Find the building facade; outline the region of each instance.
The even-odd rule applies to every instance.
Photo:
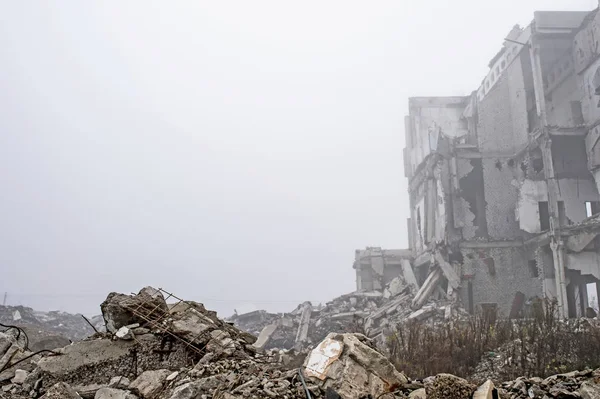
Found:
[[[405,120],[406,147],[404,151],[405,174],[408,179],[411,216],[408,222],[410,259],[419,287],[415,300],[418,305],[441,285],[448,298],[473,313],[479,308],[494,309],[507,316],[519,317],[533,298],[556,298],[561,317],[582,316],[588,306],[588,288],[597,282],[594,297],[600,288],[600,195],[600,13],[596,10],[591,12],[537,12],[527,28],[514,27],[505,38],[503,46],[489,64],[489,72],[477,90],[465,97],[418,97],[409,99],[409,113]]]

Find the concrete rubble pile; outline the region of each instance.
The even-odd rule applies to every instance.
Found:
[[[312,306],[310,302],[305,302],[289,313],[272,314],[262,310],[233,316],[228,319],[241,329],[259,336],[256,348],[263,349],[301,350],[310,348],[323,339],[331,332],[361,332],[371,338],[381,338],[398,324],[406,321],[438,322],[468,314],[464,310],[456,306],[455,302],[447,299],[440,290],[431,293],[424,302],[415,307],[415,299],[418,292],[416,282],[412,283],[400,276],[395,278],[381,290],[355,292],[343,295],[329,302],[324,306]]]
[[[412,380],[396,369],[388,359],[377,350],[373,340],[360,333],[330,333],[308,353],[297,367],[286,366],[256,348],[256,338],[219,318],[201,304],[193,302],[167,303],[162,291],[147,287],[135,295],[110,294],[101,306],[108,333],[98,333],[87,339],[52,351],[33,353],[27,350],[26,336],[18,328],[0,334],[0,398],[82,399],[194,399],[301,398],[356,399],[386,397],[393,398],[490,398],[600,398],[600,370],[576,372],[545,378],[522,378],[496,386],[489,380],[479,387],[463,379],[447,374],[442,374],[422,380]],[[307,314],[308,306],[301,306],[297,312]]]
[[[43,312],[22,306],[6,306],[0,305],[0,323],[7,325],[19,326],[29,332],[38,332],[43,335],[48,335],[61,336],[74,341],[82,340],[95,333],[94,328],[100,331],[104,329],[104,322],[100,315],[88,319],[92,326],[79,314],[76,315],[58,311]]]
[[[82,341],[72,343],[62,348],[36,353],[27,350],[26,334],[16,328],[0,335],[0,398],[107,398],[176,399],[209,398],[305,398],[308,392],[313,398],[325,397],[326,391],[333,392],[335,384],[323,384],[321,379],[312,377],[295,367],[291,369],[256,348],[256,337],[239,329],[217,317],[216,313],[205,309],[202,304],[188,301],[168,304],[162,290],[146,287],[136,295],[110,294],[100,307],[108,331],[97,333]],[[366,337],[357,338],[352,335],[339,335],[335,337],[348,349],[338,359],[338,367],[356,374],[360,372],[366,381],[377,381],[374,376],[379,375],[388,382],[390,374],[401,383],[407,379],[394,370],[390,362],[370,346]],[[350,397],[362,397],[363,388],[355,387]],[[388,389],[381,383],[368,389]]]

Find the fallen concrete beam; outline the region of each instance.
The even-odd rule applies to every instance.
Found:
[[[265,326],[260,333],[257,340],[253,345],[254,347],[258,349],[262,349],[267,345],[275,331],[277,330],[278,326],[277,324],[271,324],[266,326]]]
[[[336,314],[331,316],[330,319],[332,320],[351,319],[355,317],[358,317],[363,318],[369,314],[363,311],[357,311],[355,312],[348,312]]]
[[[412,302],[411,307],[413,309],[417,309],[421,308],[436,288],[442,276],[442,270],[436,267],[429,274],[427,278],[422,286],[415,296]]]
[[[410,285],[414,286],[415,290],[419,290],[419,286],[415,275],[412,267],[409,260],[407,259],[402,259],[401,264],[404,277],[408,285]]]
[[[310,321],[312,309],[310,302],[305,302],[302,306],[302,311],[296,337],[295,342],[296,349],[300,349],[303,343],[307,340]]]
[[[410,314],[407,318],[407,320],[416,320],[418,321],[426,319],[432,315],[436,313],[437,309],[431,306],[427,306],[429,307],[424,307]]]
[[[436,251],[434,256],[436,261],[440,267],[444,275],[448,280],[449,284],[452,288],[457,289],[460,285],[460,277],[456,273],[453,266],[445,260],[439,251]]]

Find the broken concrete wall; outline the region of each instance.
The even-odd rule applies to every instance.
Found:
[[[364,250],[355,250],[355,260],[353,266],[357,274],[357,291],[364,291],[381,290],[395,278],[400,276],[411,281],[416,281],[414,274],[410,275],[412,268],[406,266],[406,261],[410,267],[410,262],[412,258],[412,252],[407,249],[396,249],[390,250],[377,247],[368,247]]]
[[[571,178],[567,179],[558,179],[557,182],[560,189],[558,200],[564,204],[564,214],[563,221],[564,225],[570,225],[581,222],[587,217],[586,208],[586,202],[594,202],[598,201],[598,197],[597,188],[593,181],[586,179]],[[540,210],[539,203],[548,201],[548,193],[546,181],[535,181],[527,179],[520,183],[517,215],[521,229],[530,233],[538,233],[542,231],[541,226]]]
[[[479,148],[481,152],[491,152],[509,155],[514,154],[528,143],[528,120],[525,89],[525,80],[520,56],[508,66],[506,72],[500,76],[493,89],[478,104],[478,131]]]
[[[571,57],[569,52],[569,56],[557,61],[561,66],[566,65],[570,65],[570,69],[561,72],[563,76],[559,76],[555,77],[554,74],[558,75],[559,71],[553,72],[548,76],[548,80],[552,77],[563,80],[558,85],[551,90],[546,90],[547,100],[546,99],[548,124],[551,126],[572,127],[584,124],[581,101],[583,96],[573,69]],[[565,72],[568,76],[564,76]]]
[[[423,179],[420,183],[411,193],[411,202],[413,205],[411,211],[411,226],[410,230],[414,232],[412,239],[414,245],[412,248],[417,255],[426,250],[431,243],[440,243],[446,240],[448,220],[447,213],[447,203],[449,194],[446,190],[447,184],[443,183],[449,179],[447,161],[441,160],[433,167],[433,170],[428,177]]]
[[[518,200],[518,185],[514,178],[513,169],[518,167],[513,163],[510,167],[508,162],[511,158],[487,158],[482,160],[484,185],[486,204],[486,217],[489,237],[494,240],[509,239],[519,237],[519,225],[515,217],[515,211]]]
[[[596,278],[596,279],[600,279],[600,255],[596,252],[586,251],[578,253],[566,253],[566,264],[569,269],[579,271],[581,275],[592,276]]]
[[[519,194],[517,209],[517,216],[519,223],[521,229],[529,233],[537,233],[541,232],[541,225],[539,209],[539,202],[543,201],[547,201],[547,185],[545,181],[535,181],[527,179],[520,183]]]
[[[597,41],[600,36],[600,13],[597,13],[592,20],[577,33],[573,42],[573,54],[575,65],[575,71],[578,75],[580,88],[582,95],[582,111],[585,121],[589,124],[594,125],[596,120],[600,119],[600,111],[598,104],[600,97],[596,93],[596,88],[599,82],[595,80],[595,76],[600,65],[599,52]]]
[[[440,134],[453,138],[464,136],[468,134],[467,122],[461,117],[470,97],[418,97],[409,99],[409,115],[405,122],[405,128],[409,133],[405,155],[409,155],[410,160],[409,164],[410,170],[407,176],[413,176],[418,167],[428,155],[437,150],[438,139]]]
[[[501,314],[508,316],[514,299],[518,292],[522,293],[528,299],[542,294],[542,282],[539,276],[535,276],[528,266],[528,254],[520,247],[509,247],[507,248],[489,248],[483,249],[463,248],[462,252],[464,260],[462,271],[464,280],[461,292],[461,301],[465,308],[469,308],[470,295],[472,291],[473,308],[476,308],[482,304],[495,304]]]

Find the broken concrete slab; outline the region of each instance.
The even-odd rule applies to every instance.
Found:
[[[172,331],[176,334],[186,338],[191,342],[195,342],[202,337],[209,331],[217,327],[213,321],[207,316],[192,308],[188,308],[186,311],[178,313],[172,317],[175,319],[172,322]]]
[[[411,392],[408,397],[410,399],[427,399],[426,391],[424,388],[420,388]]]
[[[170,311],[161,292],[151,287],[144,287],[138,294],[133,296],[116,293],[110,293],[107,298],[100,306],[108,331],[115,333],[122,327],[137,323],[143,324],[150,320],[154,320],[162,317]]]
[[[492,381],[488,380],[482,384],[475,392],[472,399],[493,399],[498,396],[497,395],[496,389]],[[496,396],[493,395],[495,394]]]
[[[584,381],[579,389],[579,393],[582,399],[600,399],[600,385],[590,381]]]
[[[324,391],[331,388],[343,398],[356,399],[369,395],[377,396],[385,392],[391,392],[407,383],[407,378],[396,370],[389,360],[372,347],[368,339],[364,335],[356,334],[339,334],[331,333],[307,357],[303,366],[304,374]]]
[[[271,337],[275,332],[277,330],[278,326],[277,324],[272,324],[265,326],[259,335],[257,341],[252,345],[258,349],[263,349],[268,343],[271,338]]]
[[[43,372],[58,377],[62,377],[83,367],[88,367],[110,361],[122,359],[130,356],[130,351],[136,344],[132,341],[124,341],[120,340],[114,341],[103,339],[97,339],[89,341],[82,341],[64,348],[59,356],[50,356],[42,358],[38,363],[38,367]]]
[[[111,378],[111,379],[108,385],[109,388],[125,389],[129,388],[131,382],[130,381],[127,377],[119,376]]]
[[[419,320],[417,321],[423,320],[429,317],[433,314],[437,312],[436,308],[432,306],[427,306],[415,311],[408,316],[406,320]]]
[[[129,389],[140,396],[144,399],[155,399],[163,389],[165,383],[168,376],[173,372],[169,370],[164,369],[160,370],[153,370],[145,371],[135,380],[131,383]]]
[[[312,310],[312,306],[310,302],[306,302],[302,304],[301,315],[295,341],[295,345],[296,349],[300,349],[305,341],[306,342],[308,336],[308,332],[310,325],[311,314]]]
[[[460,287],[461,279],[455,271],[453,266],[443,258],[442,254],[438,251],[436,251],[434,256],[435,260],[441,269],[449,284],[452,288],[456,289]]]
[[[429,274],[427,278],[413,299],[411,307],[414,309],[419,309],[426,302],[429,297],[437,287],[441,279],[443,274],[440,268],[435,267]]]

